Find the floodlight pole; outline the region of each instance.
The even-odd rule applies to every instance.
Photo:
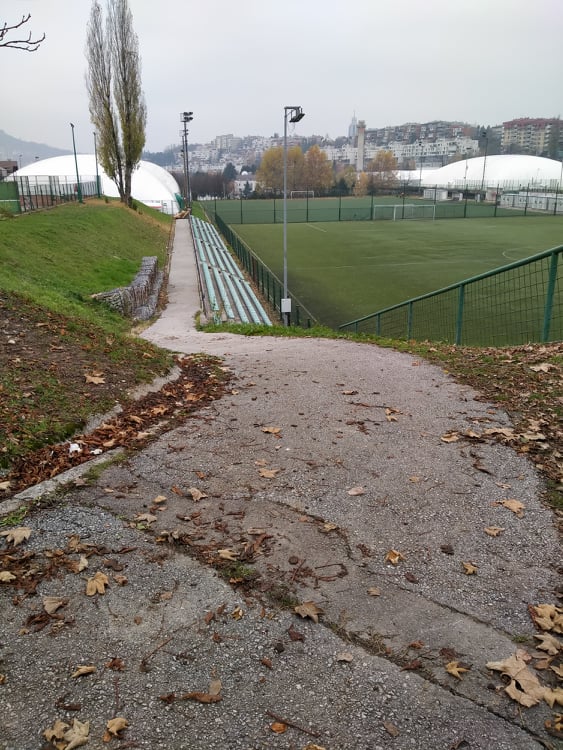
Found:
[[[418,144],[420,147],[420,160],[419,181],[419,190],[423,191],[422,190],[422,179],[423,157],[423,144],[422,140],[419,140]]]
[[[95,131],[93,132],[94,142],[95,161],[96,173],[96,181],[97,197],[99,198],[101,197],[100,186],[99,173],[98,169],[97,148],[97,144],[96,139],[97,135]]]
[[[188,131],[187,126],[193,119],[193,112],[188,112],[184,111],[181,115],[181,120],[184,126],[183,131],[183,151],[185,190],[184,198],[186,207],[191,208],[191,193],[189,181],[189,167],[188,144]]]
[[[291,123],[299,122],[305,115],[300,106],[284,106],[284,134],[283,157],[283,298],[280,304],[280,311],[282,314],[285,326],[290,326],[291,306],[291,300],[288,295],[287,251],[287,128],[288,118]]]
[[[80,181],[78,166],[76,148],[75,141],[74,128],[74,124],[70,123],[72,134],[73,148],[75,164],[76,171],[77,185],[77,194],[79,203],[83,203],[81,186]]]
[[[483,171],[481,187],[481,193],[484,188],[486,168],[486,164],[488,147],[488,137],[487,132],[484,128],[481,133],[481,136],[485,138],[485,149],[484,158]]]

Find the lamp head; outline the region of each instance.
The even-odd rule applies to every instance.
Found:
[[[303,119],[305,115],[301,107],[294,107],[293,109],[293,113],[289,121],[292,123],[296,123]]]

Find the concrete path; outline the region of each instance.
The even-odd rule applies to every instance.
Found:
[[[37,748],[37,734],[25,740],[20,699],[25,674],[41,664],[44,676],[30,681],[25,698],[37,728],[57,717],[92,721],[91,747],[102,747],[103,720],[123,715],[129,723],[121,747],[207,750],[211,748],[360,750],[440,748],[525,749],[562,746],[543,726],[553,713],[544,702],[526,710],[509,698],[499,677],[485,663],[506,659],[519,648],[536,649],[529,605],[554,602],[560,551],[550,512],[541,502],[542,484],[531,463],[505,446],[473,437],[445,443],[443,435],[509,425],[508,417],[439,369],[411,356],[367,344],[313,339],[257,338],[199,333],[193,325],[200,301],[188,223],[177,221],[166,310],[143,335],[158,345],[186,354],[202,352],[219,356],[234,375],[229,393],[125,462],[109,466],[94,483],[67,492],[64,502],[31,518],[28,546],[39,557],[54,547],[64,549],[71,533],[109,551],[88,557],[92,573],[108,557],[123,564],[127,585],[111,584],[103,597],[84,598],[80,579],[68,572],[39,586],[41,595],[65,595],[74,619],[49,637],[46,629],[18,640],[24,612],[34,612],[32,599],[4,609],[0,624],[9,657],[5,662],[5,738],[0,750]],[[99,671],[76,681],[68,676],[77,663],[95,663]],[[233,562],[226,575],[220,576],[206,562],[219,558]],[[140,531],[134,517],[151,511],[150,534]],[[219,700],[202,704],[186,694],[218,692]],[[525,507],[518,516],[502,503],[517,498]],[[452,661],[468,670],[456,677],[445,670]],[[120,672],[106,666],[117,656],[127,665]],[[57,705],[82,704],[78,713],[52,707]],[[485,532],[492,527],[503,529],[495,537]],[[293,607],[305,604],[305,619]]]

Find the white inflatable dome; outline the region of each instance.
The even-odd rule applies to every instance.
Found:
[[[465,183],[469,187],[480,186],[484,181],[484,187],[526,188],[527,186],[551,188],[562,187],[562,163],[548,158],[526,155],[493,155],[485,157],[477,157],[452,163],[423,175],[422,184],[428,186],[454,187],[463,189]]]
[[[132,175],[132,197],[139,202],[168,214],[176,214],[180,209],[177,198],[180,188],[172,175],[158,165],[145,161],[141,161]],[[58,177],[61,182],[74,185],[76,181],[76,167],[74,155],[70,154],[36,161],[18,170],[9,178],[28,177],[31,184],[49,184],[49,177]],[[93,154],[77,154],[78,172],[81,182],[96,182],[96,162]],[[118,197],[119,193],[115,184],[98,164],[98,172],[102,194],[109,197]]]

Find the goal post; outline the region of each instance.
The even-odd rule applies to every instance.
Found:
[[[407,220],[435,220],[436,216],[436,204],[426,204],[402,203],[400,204],[374,206],[374,219],[383,218],[391,219],[394,221]],[[379,213],[377,209],[381,209]]]
[[[314,190],[292,190],[290,193],[290,199],[296,198],[300,199],[307,198],[315,198]]]

